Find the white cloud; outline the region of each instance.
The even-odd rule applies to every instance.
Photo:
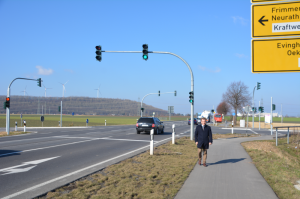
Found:
[[[46,69],[41,66],[36,66],[36,67],[38,70],[38,74],[41,75],[51,75],[54,71],[51,69]]]
[[[213,70],[212,69],[201,66],[199,66],[199,68],[200,70],[209,72],[213,73],[217,73],[221,72],[221,69],[217,67],[215,68],[217,69]]]
[[[238,16],[232,16],[233,22],[236,23],[240,23],[242,25],[247,25],[247,22],[248,20],[242,17]]]
[[[243,54],[236,53],[235,56],[239,58],[247,58],[247,56]]]

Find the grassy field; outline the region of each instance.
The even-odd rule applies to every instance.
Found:
[[[189,137],[185,137],[176,140],[176,144],[172,145],[170,141],[168,143],[155,148],[153,157],[149,155],[149,151],[123,161],[117,164],[112,165],[99,172],[90,175],[46,194],[46,195],[38,198],[55,198],[59,199],[76,198],[84,199],[117,198],[127,198],[168,199],[174,198],[174,197],[180,189],[194,167],[198,159],[197,154],[197,149],[194,142],[189,140]]]
[[[90,119],[88,125],[91,126],[101,126],[105,125],[105,121],[106,119],[107,125],[134,125],[139,117],[117,116],[95,116],[89,115],[83,116],[81,115],[79,116],[63,115],[62,119],[62,123],[64,127],[77,126],[86,126],[86,119]],[[40,120],[40,115],[23,115],[23,120],[26,120],[27,127],[40,127],[42,126],[42,122]],[[60,115],[44,115],[45,119],[43,123],[44,128],[45,127],[54,127],[59,125],[58,121],[60,121]],[[20,115],[11,115],[10,118],[10,126],[13,127],[15,126],[15,121],[19,122],[18,123],[19,128],[20,126],[21,120]],[[6,123],[6,115],[1,114],[3,115],[0,115],[0,127],[5,127]],[[186,120],[187,117],[179,117],[171,116],[173,121]],[[164,118],[167,119],[167,117]]]
[[[300,123],[300,118],[283,118],[283,123]],[[279,123],[281,122],[281,118],[275,117],[273,117],[273,122],[275,123]],[[225,120],[230,121],[230,118],[232,117],[228,116],[225,116]],[[255,122],[259,122],[259,118],[257,117],[255,117],[254,120]],[[261,117],[261,122],[265,122],[265,118],[263,117]],[[251,122],[252,122],[252,117],[249,116],[248,121]],[[242,119],[242,117],[237,117],[237,119],[238,121]],[[247,120],[247,116],[246,118],[243,119]]]
[[[299,147],[300,139],[300,134],[290,136],[290,144],[287,144],[287,138],[282,138],[278,140],[278,146],[275,145],[275,140],[259,141],[254,141],[242,143],[242,144],[252,159],[254,164],[265,179],[272,188],[278,197],[282,199],[300,199],[300,191],[295,188],[295,185],[300,188],[300,151]]]

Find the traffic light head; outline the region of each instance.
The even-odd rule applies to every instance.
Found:
[[[144,108],[141,108],[141,111],[144,112]]]
[[[10,98],[8,97],[6,97],[5,105],[4,110],[6,108],[10,108]]]
[[[260,113],[262,109],[262,108],[263,107],[259,107],[258,109]]]
[[[61,112],[61,106],[58,106],[58,112]]]
[[[160,91],[158,91],[158,96],[160,96]]]
[[[96,49],[96,60],[98,60],[100,62],[102,59],[102,51],[101,53],[102,47],[100,45],[95,47]]]
[[[261,83],[259,82],[257,82],[257,90],[259,90],[261,86],[260,87]]]
[[[148,60],[148,44],[143,44],[142,48],[143,46],[143,58],[144,60]]]
[[[272,109],[273,111],[276,110],[276,105],[274,104],[272,104]]]
[[[42,82],[41,78],[38,78],[37,81],[37,86],[41,87],[41,80]]]
[[[264,107],[261,107],[261,113],[265,112],[264,111]]]
[[[214,109],[212,109],[211,112],[214,113]]]
[[[175,91],[174,94],[174,96],[177,96],[177,91]]]
[[[194,102],[194,94],[191,90],[191,92],[189,92],[189,96],[190,94],[189,99],[190,97],[189,102],[192,103]]]

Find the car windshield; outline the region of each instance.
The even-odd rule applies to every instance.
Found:
[[[222,116],[220,115],[215,115],[215,117],[220,118]]]
[[[140,118],[138,121],[138,123],[153,123],[153,119],[151,118]]]

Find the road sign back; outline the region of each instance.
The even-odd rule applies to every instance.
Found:
[[[280,39],[258,40],[252,40],[252,73],[265,73],[288,72],[300,72],[300,38],[290,38],[288,39]]]
[[[300,35],[300,2],[286,2],[288,3],[265,4],[258,4],[252,5],[252,37],[268,37],[285,36],[289,36]],[[265,1],[257,1],[260,2],[267,2]]]

